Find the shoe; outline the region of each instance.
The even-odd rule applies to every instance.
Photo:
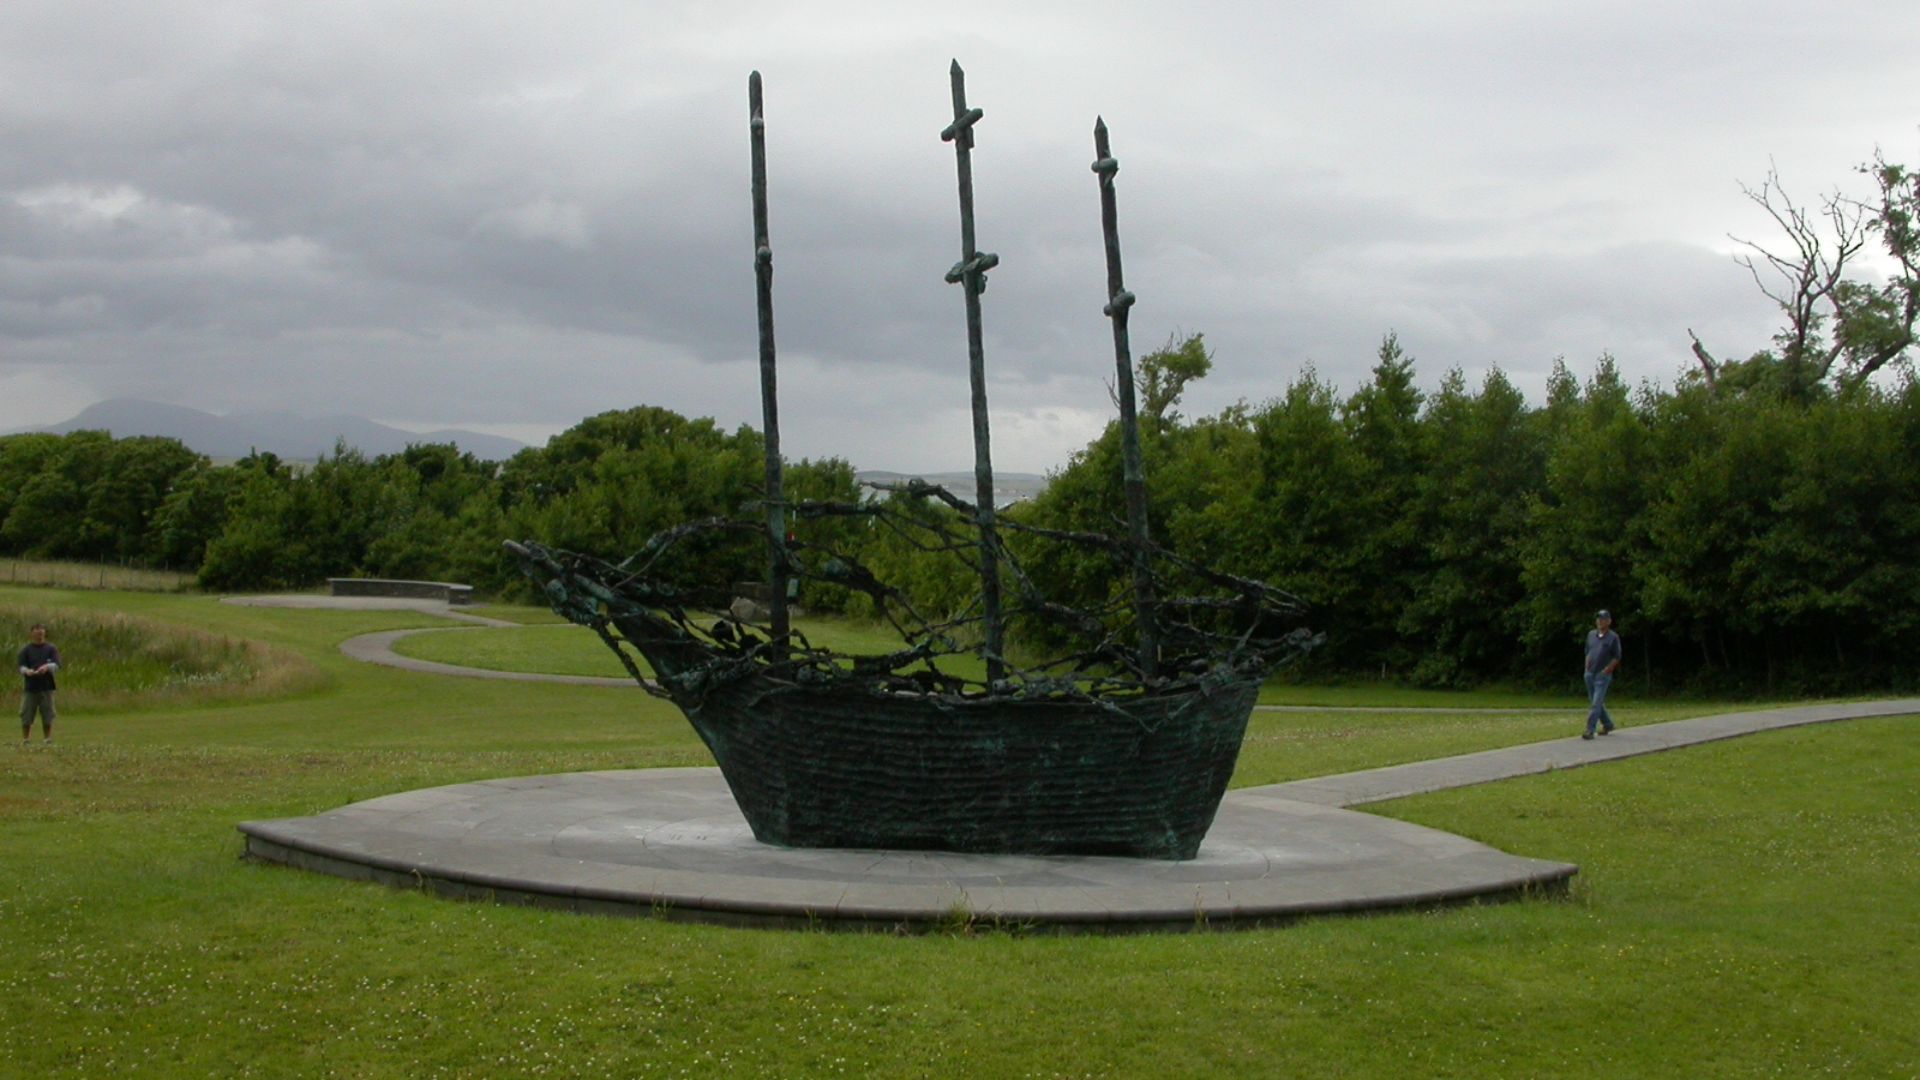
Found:
[[[1616,728],[1609,726],[1597,733],[1602,736],[1610,735]]]
[[[1592,740],[1596,736],[1591,732],[1586,732],[1580,737],[1584,740]]]

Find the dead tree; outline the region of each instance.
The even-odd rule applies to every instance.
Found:
[[[1735,259],[1750,272],[1761,292],[1780,309],[1786,322],[1775,338],[1776,360],[1803,374],[1809,383],[1830,383],[1843,388],[1858,385],[1901,357],[1916,343],[1915,326],[1920,314],[1920,243],[1916,239],[1916,211],[1920,209],[1920,176],[1876,153],[1875,160],[1858,170],[1874,179],[1879,191],[1876,201],[1863,201],[1832,192],[1813,210],[1793,201],[1772,168],[1758,187],[1741,186],[1744,193],[1771,218],[1785,236],[1786,245],[1771,247],[1730,233],[1730,238],[1749,250]],[[1890,257],[1883,284],[1870,284],[1855,276],[1875,239]],[[1693,353],[1709,386],[1716,386],[1725,367],[1689,329]]]

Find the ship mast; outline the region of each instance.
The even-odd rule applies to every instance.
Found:
[[[975,240],[971,155],[973,143],[972,127],[983,117],[983,111],[966,105],[964,73],[956,58],[950,69],[954,121],[940,133],[943,141],[954,142],[956,151],[962,246],[961,260],[948,271],[945,281],[963,285],[967,326],[975,466],[975,515],[979,537],[985,660],[989,687],[1002,681],[1005,673],[1004,641],[988,410],[986,395],[980,297],[986,286],[986,271],[999,264],[997,255],[977,251]]]
[[[769,236],[762,87],[759,71],[750,73],[749,90],[752,166],[751,187],[754,222],[755,267],[757,290],[759,358],[764,433],[767,528],[771,558],[769,590],[772,637],[783,644],[790,632],[788,593],[790,571],[788,557],[782,463],[779,434],[772,291],[773,265]]]
[[[1148,560],[1149,542],[1145,472],[1140,441],[1128,326],[1129,310],[1137,298],[1124,287],[1117,223],[1117,209],[1114,179],[1120,166],[1110,153],[1108,132],[1103,119],[1097,117],[1094,132],[1096,159],[1091,166],[1099,181],[1108,281],[1108,301],[1103,310],[1111,319],[1115,350],[1117,399],[1119,404],[1123,460],[1123,487],[1131,541],[1129,545],[1138,629],[1138,659],[1144,678],[1153,679],[1158,665],[1158,641],[1155,594]]]

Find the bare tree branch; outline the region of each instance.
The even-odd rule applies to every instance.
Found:
[[[1786,238],[1791,251],[1783,252],[1729,233],[1729,237],[1753,253],[1736,256],[1736,262],[1749,271],[1760,290],[1784,312],[1786,325],[1776,339],[1787,361],[1806,364],[1815,379],[1827,379],[1846,348],[1846,335],[1837,333],[1831,343],[1825,341],[1821,329],[1830,322],[1844,319],[1846,311],[1838,296],[1849,269],[1868,240],[1872,218],[1870,208],[1835,193],[1825,197],[1816,212],[1795,203],[1772,167],[1758,188],[1742,184],[1742,192],[1774,221]],[[1780,280],[1776,285],[1761,270],[1760,261]]]
[[[1692,340],[1692,351],[1700,364],[1704,373],[1705,381],[1710,389],[1716,388],[1716,381],[1719,364],[1709,353],[1693,330],[1689,328],[1687,332]]]
[[[1879,206],[1853,201],[1854,212],[1867,218],[1867,230],[1877,235],[1896,266],[1887,284],[1860,297],[1858,326],[1842,326],[1838,337],[1854,352],[1847,385],[1858,385],[1916,345],[1916,322],[1920,320],[1920,233],[1916,229],[1916,215],[1920,213],[1920,175],[1886,160],[1883,151],[1876,150],[1874,161],[1859,168],[1874,179],[1879,189]]]

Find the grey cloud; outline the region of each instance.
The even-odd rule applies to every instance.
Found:
[[[1764,344],[1771,317],[1736,267],[1703,246],[1744,225],[1736,187],[1775,155],[1814,191],[1911,126],[1920,81],[1899,45],[1920,17],[1845,3],[1835,15],[1723,5],[1560,6],[1360,4],[1306,18],[1227,5],[985,5],[963,12],[767,4],[682,9],[658,5],[318,5],[295,13],[218,4],[122,5],[17,1],[0,10],[0,125],[0,377],[30,369],[106,396],[142,395],[227,408],[299,407],[425,421],[565,426],[588,412],[641,400],[754,422],[751,249],[746,186],[745,74],[767,71],[779,345],[794,368],[794,448],[882,466],[914,447],[965,445],[919,435],[964,394],[961,296],[940,278],[958,254],[952,149],[941,143],[947,57],[961,53],[986,120],[976,163],[982,246],[1003,256],[985,303],[996,412],[1032,446],[1094,425],[1111,367],[1089,127],[1097,111],[1113,125],[1137,354],[1179,329],[1207,332],[1220,366],[1191,396],[1190,413],[1279,392],[1306,362],[1347,387],[1365,376],[1382,333],[1398,330],[1431,382],[1447,367],[1503,366],[1524,385],[1562,354],[1577,364],[1612,349],[1633,377],[1667,378],[1684,363],[1687,326],[1733,355]],[[1868,14],[1883,33],[1849,30]]]

